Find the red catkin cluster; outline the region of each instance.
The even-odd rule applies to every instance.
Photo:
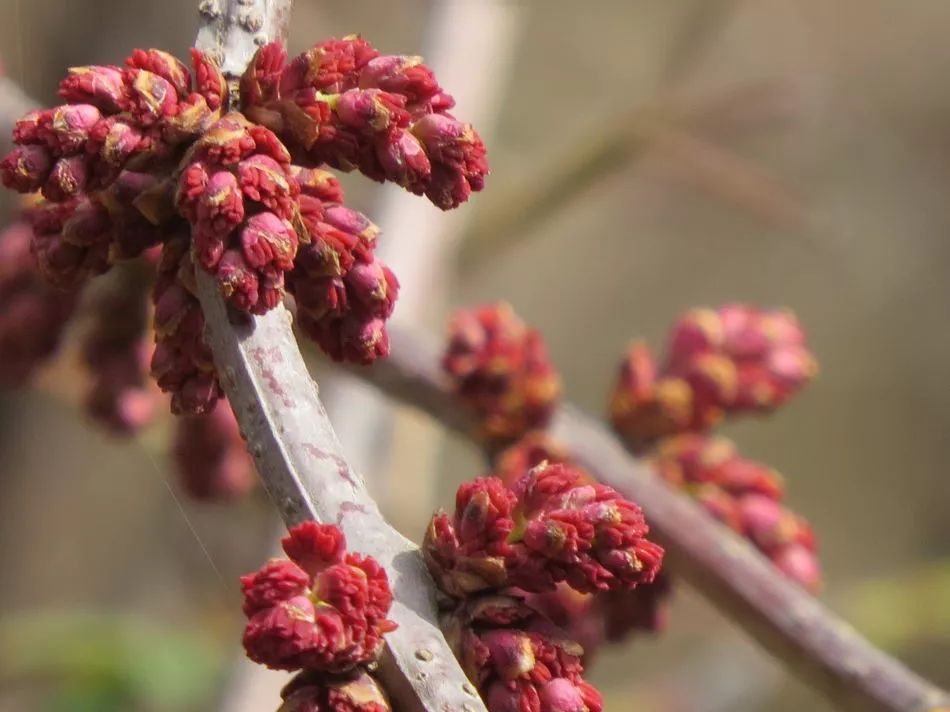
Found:
[[[294,177],[300,187],[300,217],[310,237],[309,243],[301,247],[292,271],[288,276],[288,289],[293,294],[297,310],[297,324],[304,334],[315,341],[333,360],[367,364],[389,353],[389,342],[385,324],[393,310],[399,285],[394,273],[374,255],[378,228],[363,215],[342,205],[343,193],[338,181],[327,170],[294,168]]]
[[[547,614],[541,596],[562,589],[586,598],[593,592],[629,592],[654,580],[662,562],[663,550],[645,538],[648,530],[639,508],[608,487],[592,484],[586,474],[570,465],[541,463],[518,478],[509,489],[498,477],[480,478],[459,487],[454,514],[437,513],[430,522],[423,545],[424,558],[438,586],[454,602],[443,618],[443,628],[468,677],[477,685],[491,712],[598,712],[603,708],[600,694],[582,679],[584,649],[574,634],[557,626]],[[531,454],[508,454],[511,460],[528,460]],[[541,441],[533,443],[535,452],[542,447]]]
[[[52,287],[40,274],[30,250],[32,231],[26,212],[23,217],[0,232],[0,299],[4,306],[0,313],[0,383],[11,386],[23,385],[40,366],[52,357],[60,343],[62,334],[78,303],[78,290],[59,290]]]
[[[443,626],[448,640],[467,675],[479,688],[490,712],[602,712],[603,702],[600,693],[583,679],[582,647],[517,595],[490,593],[467,599],[444,618]]]
[[[217,404],[209,413],[195,416],[184,416],[176,420],[172,452],[181,488],[195,499],[207,501],[229,500],[244,495],[252,488],[255,480],[255,471],[253,461],[248,453],[236,419],[228,403],[224,401]]]
[[[584,648],[585,660],[589,661],[601,644],[620,642],[635,633],[657,633],[664,629],[668,618],[668,606],[671,589],[669,576],[661,570],[652,582],[639,585],[631,590],[611,590],[592,593],[582,593],[561,582],[554,590],[537,593],[525,593],[530,606],[544,614]],[[543,431],[533,431],[512,445],[498,453],[493,459],[493,474],[509,486],[531,469],[543,463],[561,463],[570,465],[581,473],[585,483],[593,483],[595,479],[572,463],[568,450],[561,443]]]
[[[613,588],[629,588],[652,581],[662,562],[663,549],[647,539],[648,528],[639,508],[608,486],[590,483],[586,473],[565,464],[542,464],[528,472],[509,489],[498,478],[480,478],[459,487],[454,515],[439,513],[431,519],[423,549],[442,590],[461,596],[487,589],[512,586],[533,592],[552,590],[562,580],[581,592],[591,592]]]
[[[273,129],[279,136],[314,164],[324,163],[344,171],[357,170],[373,180],[393,182],[418,195],[425,195],[439,208],[450,209],[467,200],[472,192],[481,190],[488,172],[484,145],[471,126],[457,121],[449,112],[455,101],[442,90],[430,69],[417,57],[380,55],[376,49],[358,36],[324,41],[288,61],[283,47],[275,42],[260,49],[241,80],[242,108],[250,118]]]
[[[816,555],[816,540],[812,527],[801,517],[783,505],[784,488],[781,476],[769,467],[740,456],[733,443],[725,438],[698,434],[687,434],[662,440],[649,459],[659,474],[667,481],[690,494],[718,519],[747,538],[787,576],[809,589],[818,590],[821,582],[820,568]]]
[[[816,374],[816,362],[805,344],[804,334],[795,316],[785,310],[763,310],[743,305],[727,305],[717,310],[699,309],[688,312],[676,324],[670,337],[665,363],[659,369],[647,346],[634,342],[625,356],[610,405],[610,415],[616,431],[633,447],[642,447],[657,439],[678,433],[707,430],[728,415],[770,411],[783,404]]]
[[[0,178],[6,186],[23,193],[40,192],[49,203],[31,212],[31,248],[45,277],[55,285],[69,290],[160,243],[164,254],[155,293],[156,347],[151,368],[176,413],[207,413],[221,393],[201,332],[193,269],[205,269],[234,309],[260,315],[279,305],[288,290],[294,294],[300,329],[335,359],[367,364],[389,353],[386,325],[398,294],[398,279],[373,253],[378,231],[367,218],[344,206],[338,182],[325,169],[326,165],[397,183],[448,210],[482,188],[488,171],[483,144],[473,130],[447,113],[454,103],[418,57],[382,56],[361,38],[324,41],[290,61],[279,43],[262,47],[240,83],[239,96],[231,96],[222,72],[208,56],[193,49],[191,69],[161,50],[135,50],[123,67],[107,65],[74,68],[59,87],[66,104],[30,113],[15,125],[13,150],[0,161]]]
[[[89,375],[89,383],[84,402],[87,413],[113,433],[122,435],[134,433],[151,422],[159,403],[159,394],[148,377],[148,365],[152,350],[147,328],[148,312],[149,281],[142,268],[113,274],[111,281],[101,285],[99,291],[93,291],[84,307],[90,323],[82,337],[81,352],[83,363]]]
[[[158,275],[153,289],[155,346],[150,366],[152,375],[162,390],[171,393],[171,408],[173,413],[198,415],[210,412],[223,394],[214,366],[212,353],[204,338],[205,320],[196,293],[193,265],[187,235],[181,235],[176,239],[170,239],[164,244],[158,267]]]
[[[526,326],[507,303],[499,303],[456,312],[449,325],[448,343],[442,358],[443,369],[450,379],[458,395],[478,413],[484,433],[490,439],[513,440],[533,429],[545,426],[554,412],[561,393],[560,378],[549,359],[546,347],[539,332]]]
[[[230,113],[219,119],[191,145],[178,180],[175,203],[180,214],[188,220],[192,229],[192,254],[195,262],[214,277],[221,292],[236,309],[256,314],[264,314],[281,302],[284,294],[284,274],[292,269],[300,239],[292,223],[298,214],[297,199],[299,188],[290,171],[290,154],[270,130],[250,123],[240,113]]]
[[[282,703],[276,712],[391,712],[392,708],[386,695],[379,683],[367,672],[359,668],[348,674],[330,675],[310,670],[305,670],[294,677],[284,688],[281,693]]]
[[[40,191],[51,202],[64,202],[106,187],[124,170],[149,171],[175,160],[177,147],[194,139],[208,127],[222,103],[226,89],[224,78],[207,56],[192,49],[193,74],[173,56],[160,50],[135,50],[126,61],[126,67],[96,66],[73,68],[60,85],[59,94],[68,102],[58,107],[31,112],[16,124],[13,136],[16,148],[0,162],[0,176],[6,186],[21,192]]]
[[[373,558],[347,552],[344,536],[337,526],[307,522],[296,527],[281,542],[289,559],[272,559],[259,570],[240,579],[245,599],[243,609],[248,619],[244,634],[244,646],[249,659],[273,669],[292,670],[305,669],[324,674],[349,673],[376,660],[383,646],[383,635],[396,627],[386,616],[393,600],[386,572]]]

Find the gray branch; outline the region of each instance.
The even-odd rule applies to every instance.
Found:
[[[667,549],[669,566],[761,644],[841,709],[851,712],[942,712],[950,707],[950,696],[862,638],[852,627],[829,611],[815,598],[785,578],[745,540],[715,521],[691,500],[665,485],[644,463],[628,453],[605,425],[568,404],[560,408],[550,428],[552,435],[565,444],[575,460],[603,482],[616,488],[642,507],[654,533]],[[438,349],[429,335],[395,325],[391,329],[392,355],[369,369],[351,369],[395,399],[424,410],[443,425],[476,440],[477,423],[472,413],[461,407],[440,370]]]
[[[389,572],[395,599],[390,615],[400,627],[387,636],[387,647],[380,665],[380,676],[397,709],[415,712],[487,712],[474,687],[468,681],[439,629],[434,594],[435,590],[417,547],[394,530],[383,518],[360,477],[345,461],[336,435],[319,398],[317,386],[309,376],[292,331],[289,313],[282,306],[257,319],[229,313],[212,277],[198,269],[197,280],[209,338],[222,383],[267,490],[288,527],[310,519],[340,525],[352,549],[375,557]],[[226,3],[205,0],[200,4],[201,25],[195,46],[215,54],[232,84],[260,44],[286,35],[291,0],[232,0]]]

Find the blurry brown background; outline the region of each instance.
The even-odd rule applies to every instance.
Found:
[[[593,3],[523,0],[521,32],[489,156],[494,170],[487,191],[462,208],[473,212],[452,283],[453,303],[505,298],[544,332],[574,402],[600,412],[626,340],[640,335],[659,345],[670,322],[686,307],[735,301],[792,307],[802,319],[823,370],[817,382],[775,418],[728,427],[747,455],[773,464],[787,476],[790,502],[811,520],[820,534],[828,604],[879,643],[946,687],[950,683],[950,480],[945,467],[950,419],[950,282],[950,92],[945,79],[950,62],[950,5],[936,0],[602,0]],[[241,631],[236,577],[260,562],[275,524],[262,497],[223,507],[176,501],[163,455],[164,424],[134,442],[113,442],[83,422],[75,407],[43,392],[4,392],[0,398],[0,710],[210,710]],[[658,640],[638,640],[598,660],[593,673],[613,710],[825,710],[827,704],[793,681],[692,592],[680,587],[668,632]],[[8,73],[48,104],[66,65],[117,62],[135,46],[159,46],[182,54],[195,33],[193,0],[0,0],[0,52]],[[298,0],[291,39],[294,52],[325,36],[359,32],[388,53],[421,51],[429,2]],[[525,197],[570,161],[622,133],[620,159],[580,191],[564,190],[540,212]],[[480,462],[466,445],[447,440],[427,510],[447,502],[458,481],[479,473]],[[351,203],[373,215],[374,186],[349,180]],[[390,476],[408,482],[421,473],[404,457]],[[47,381],[69,382],[70,364],[61,362]]]

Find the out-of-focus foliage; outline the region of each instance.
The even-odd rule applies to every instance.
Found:
[[[45,690],[41,709],[50,712],[125,712],[131,709],[164,712],[206,709],[210,694],[218,684],[222,653],[201,631],[170,629],[139,617],[101,613],[39,611],[11,617],[0,624],[0,685],[7,690],[29,684]]]

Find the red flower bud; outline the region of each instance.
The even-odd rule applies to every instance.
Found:
[[[6,187],[21,193],[26,193],[36,191],[45,184],[53,167],[53,159],[49,151],[46,147],[38,145],[25,145],[16,147],[0,161],[0,177]]]
[[[295,563],[268,562],[260,571],[242,578],[245,600],[244,609],[249,618],[244,637],[245,648],[251,659],[274,668],[291,670],[305,667],[328,672],[345,672],[356,666],[374,661],[380,652],[384,634],[394,629],[396,625],[385,617],[393,600],[386,573],[372,558],[345,553],[345,540],[337,527],[308,522],[292,529],[282,543]]]
[[[281,693],[283,703],[277,712],[391,712],[391,706],[381,686],[366,672],[356,671],[342,675],[330,675],[308,670],[294,677]]]
[[[545,462],[553,464],[558,463],[572,464],[569,454],[563,445],[543,431],[533,431],[496,455],[493,461],[493,474],[501,479],[506,486],[511,486],[531,469]],[[594,478],[589,478],[592,483]]]
[[[87,160],[84,156],[70,156],[56,161],[42,189],[43,196],[53,202],[64,202],[73,198],[79,197],[84,190],[89,176]]]
[[[459,396],[479,413],[487,437],[504,440],[516,438],[531,429],[544,426],[552,415],[560,394],[560,380],[548,358],[545,345],[538,332],[525,326],[506,303],[457,312],[449,325],[449,341],[442,359],[443,370],[449,375]]]
[[[662,371],[657,376],[643,346],[636,346],[628,354],[611,402],[611,416],[615,427],[632,448],[638,448],[660,437],[688,431],[701,432],[718,423],[725,415],[769,411],[783,404],[816,373],[816,363],[804,343],[804,335],[795,317],[790,312],[761,310],[741,305],[728,305],[718,310],[700,309],[690,311],[677,322],[670,337],[667,357]]]
[[[38,132],[38,137],[44,140],[54,155],[60,156],[73,154],[84,150],[91,130],[102,118],[100,111],[94,106],[87,104],[68,104],[57,107],[49,112],[49,122],[41,122]]]
[[[60,83],[59,95],[71,103],[82,103],[94,105],[102,111],[110,114],[125,110],[128,104],[127,90],[123,78],[122,69],[114,66],[88,66],[69,69],[69,76]]]
[[[478,135],[470,125],[461,123],[450,117],[440,114],[428,114],[413,124],[410,130],[423,146],[432,167],[432,178],[425,192],[433,203],[444,210],[453,208],[468,200],[471,192],[482,190],[488,171],[485,146]]]

